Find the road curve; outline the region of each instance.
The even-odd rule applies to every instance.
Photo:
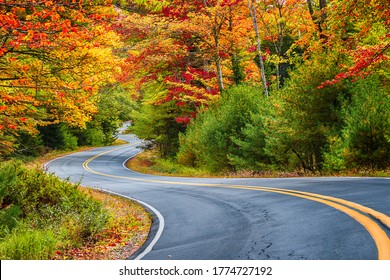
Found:
[[[285,260],[308,259],[323,259],[327,260],[340,259],[390,259],[390,178],[287,178],[273,179],[217,178],[207,179],[166,177],[141,174],[125,168],[123,162],[140,152],[138,139],[132,135],[121,135],[129,144],[120,146],[99,148],[62,157],[50,162],[46,166],[49,171],[62,178],[138,200],[155,213],[155,223],[149,240],[135,257],[145,259],[179,259],[183,260],[208,259],[228,260],[243,259],[280,259]]]

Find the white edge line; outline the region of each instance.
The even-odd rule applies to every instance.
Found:
[[[151,174],[147,174],[135,171],[130,168],[126,166],[126,163],[130,160],[135,157],[142,152],[144,151],[142,150],[140,150],[140,151],[126,159],[122,164],[123,168],[137,174],[149,176],[151,176]],[[170,176],[166,176],[164,177],[168,177]]]
[[[151,252],[154,246],[157,242],[161,236],[165,226],[165,221],[163,215],[156,209],[150,205],[146,203],[133,198],[127,197],[127,196],[111,192],[111,193],[130,199],[135,201],[147,207],[152,211],[153,211],[159,220],[159,227],[157,232],[154,238],[151,242],[145,249],[144,251],[137,256],[134,260],[140,260],[149,253]],[[131,156],[125,160],[122,164],[123,168],[139,174],[146,175],[141,173],[132,170],[126,166],[126,163],[131,159],[143,151],[141,149],[139,152],[134,155]]]
[[[140,260],[149,253],[151,252],[154,246],[160,238],[164,229],[165,225],[165,221],[163,216],[157,209],[150,205],[144,202],[131,197],[101,188],[95,188],[93,189],[98,189],[104,192],[111,193],[111,194],[126,198],[136,202],[147,207],[148,208],[155,214],[159,221],[159,224],[157,232],[155,236],[148,246],[144,249],[144,251],[137,256],[134,260]],[[51,163],[62,158],[64,158],[70,156],[70,154],[59,157],[58,157],[47,162],[43,165],[46,168]],[[125,165],[125,164],[131,157],[130,158],[125,161],[124,160],[123,167],[127,169],[128,169]]]
[[[152,241],[149,244],[134,260],[140,260],[144,257],[149,253],[151,252],[154,246],[160,238],[164,229],[165,225],[165,220],[162,214],[155,208],[149,204],[131,197],[118,193],[104,189],[98,188],[101,190],[108,193],[129,199],[147,207],[149,209],[155,214],[159,221],[158,229],[156,234]],[[126,169],[133,171],[126,166],[126,162],[130,159],[134,157],[138,154],[142,152],[142,149],[141,151],[130,157],[123,162],[122,166]]]
[[[155,236],[148,246],[144,249],[144,251],[137,256],[134,260],[140,260],[149,253],[151,252],[154,246],[157,242],[161,236],[165,226],[165,221],[163,216],[157,209],[150,205],[144,202],[128,196],[111,191],[99,188],[101,191],[105,192],[122,197],[129,199],[145,206],[151,210],[157,217],[159,220],[159,227]]]

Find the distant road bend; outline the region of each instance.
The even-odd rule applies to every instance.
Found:
[[[390,178],[281,178],[277,179],[241,178],[183,178],[156,176],[141,174],[125,168],[124,162],[141,151],[138,147],[139,140],[134,135],[121,135],[129,144],[113,147],[104,147],[77,153],[57,159],[46,164],[49,170],[62,178],[68,178],[72,181],[81,181],[83,185],[97,187],[113,193],[141,201],[155,214],[155,222],[148,241],[133,258],[138,259],[216,259],[220,260],[251,259],[323,259],[327,260],[340,259],[390,259]]]

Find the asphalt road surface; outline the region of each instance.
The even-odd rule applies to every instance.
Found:
[[[221,260],[252,259],[280,259],[284,260],[315,259],[329,260],[340,259],[390,259],[390,178],[309,178],[251,179],[215,178],[207,179],[167,177],[147,175],[134,172],[124,167],[124,161],[140,152],[139,141],[134,135],[121,135],[129,144],[120,146],[99,148],[62,157],[47,164],[48,170],[63,178],[89,186],[98,188],[140,201],[154,214],[154,222],[148,241],[132,258],[137,259]]]

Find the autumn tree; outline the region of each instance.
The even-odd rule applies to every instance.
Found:
[[[388,132],[389,120],[388,110],[389,104],[389,92],[388,87],[390,76],[389,68],[390,40],[390,11],[386,9],[387,1],[378,0],[374,1],[333,1],[329,3],[328,20],[329,29],[327,47],[336,50],[348,59],[339,67],[337,75],[322,83],[321,88],[327,88],[350,81],[350,96],[345,102],[342,110],[342,114],[345,123],[340,130],[329,138],[330,151],[326,153],[326,168],[332,170],[338,170],[348,168],[386,168],[390,162],[389,150],[390,140]]]
[[[310,15],[304,7],[304,1],[300,0],[289,1],[269,0],[261,0],[257,2],[257,11],[256,16],[258,20],[259,32],[258,36],[262,37],[262,48],[266,50],[262,53],[262,57],[265,63],[271,66],[275,69],[270,73],[266,73],[271,76],[267,78],[270,86],[274,85],[278,89],[283,85],[284,81],[288,75],[288,67],[292,65],[295,58],[303,53],[305,47],[300,41],[311,32],[312,27],[310,20]],[[258,59],[258,63],[260,66],[260,60]]]
[[[313,22],[314,23],[316,24],[320,39],[325,39],[326,37],[324,33],[325,26],[324,26],[327,15],[327,11],[326,10],[328,2],[327,0],[321,0],[315,1],[310,0],[306,1],[309,12]]]
[[[294,157],[302,169],[321,170],[325,163],[327,169],[347,167],[382,167],[388,165],[388,135],[379,126],[387,127],[387,114],[385,109],[388,105],[386,90],[389,78],[388,65],[388,35],[389,29],[388,12],[382,9],[384,3],[380,1],[366,2],[368,1],[333,1],[323,6],[321,24],[321,35],[319,40],[313,36],[312,47],[307,49],[305,61],[293,71],[285,87],[280,93],[281,103],[276,104],[275,113],[278,121],[271,128],[267,146],[270,152],[282,161],[293,163]],[[369,78],[372,74],[375,78]]]
[[[20,132],[37,133],[36,126],[59,122],[63,122],[73,126],[83,127],[96,111],[99,86],[114,81],[114,74],[119,70],[116,64],[116,58],[112,57],[111,47],[119,44],[118,37],[105,25],[106,19],[115,15],[114,11],[103,1],[88,2],[78,1],[1,1],[0,2],[0,63],[1,67],[0,82],[0,138],[2,142],[1,153],[11,149],[13,141]]]
[[[349,78],[356,80],[367,76],[382,68],[388,67],[388,60],[390,48],[390,11],[386,9],[387,1],[382,0],[368,1],[364,0],[354,1],[333,1],[329,4],[328,23],[330,30],[327,35],[328,37],[328,47],[346,55],[350,57],[350,62],[343,65],[342,71],[331,80],[323,84],[324,86],[335,83],[341,80]]]
[[[244,2],[235,0],[223,1],[186,1],[188,2],[176,1],[162,10],[166,17],[173,18],[179,21],[184,21],[192,26],[196,40],[196,46],[197,50],[204,58],[205,68],[209,68],[216,73],[219,90],[222,91],[230,81],[225,77],[224,73],[229,72],[224,66],[226,59],[232,58],[231,63],[232,63],[230,71],[234,72],[235,77],[241,75],[237,73],[238,53],[244,48],[245,40],[242,40],[247,37],[248,25],[246,11],[244,11]]]
[[[186,70],[191,59],[187,53],[187,47],[179,38],[188,31],[185,25],[178,26],[157,15],[140,13],[128,13],[123,9],[122,16],[113,28],[120,34],[124,34],[125,46],[120,52],[126,57],[122,66],[122,75],[118,78],[123,87],[127,89],[134,99],[139,101],[139,109],[133,119],[134,125],[133,129],[141,138],[153,141],[159,147],[163,154],[170,153],[174,148],[179,131],[183,129],[184,125],[179,123],[181,118],[185,118],[190,110],[186,103],[180,101],[181,95],[175,91],[174,84],[179,75]],[[178,102],[180,106],[176,106]]]

